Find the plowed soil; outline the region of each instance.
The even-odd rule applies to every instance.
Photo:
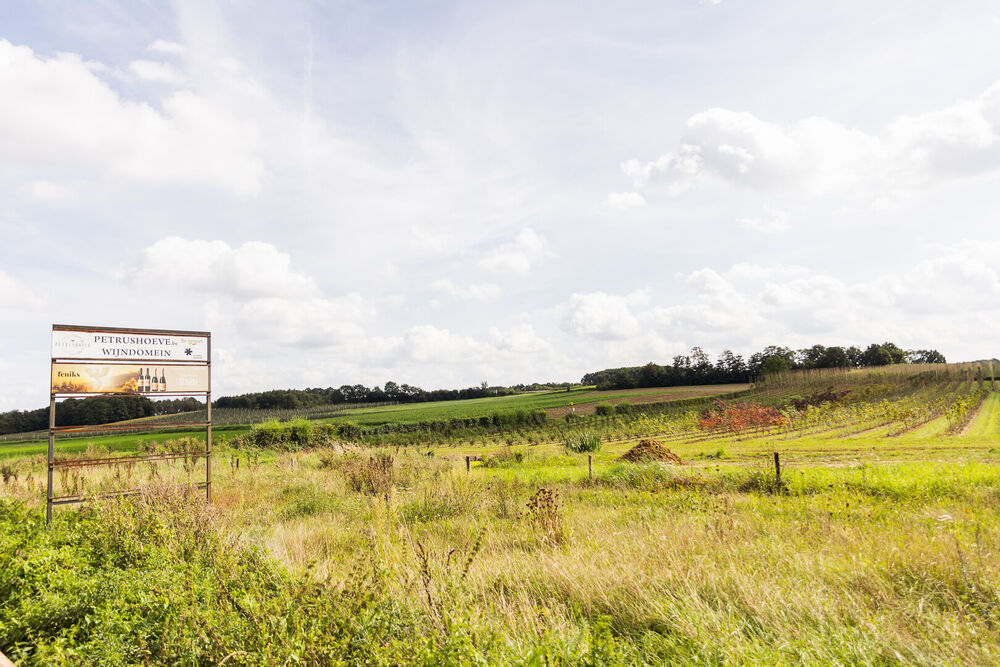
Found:
[[[622,455],[619,460],[630,462],[646,462],[655,461],[668,463],[676,465],[683,465],[684,461],[659,441],[651,439],[643,439],[635,446]]]

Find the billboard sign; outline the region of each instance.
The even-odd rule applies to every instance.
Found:
[[[211,502],[212,428],[211,377],[211,336],[210,332],[157,329],[140,329],[67,325],[52,325],[52,355],[50,367],[50,388],[46,521],[51,523],[53,506],[85,502],[89,497],[74,488],[72,493],[55,496],[54,472],[63,468],[97,465],[114,465],[121,461],[159,461],[176,459],[180,456],[160,452],[84,460],[72,459],[56,460],[56,436],[67,428],[57,428],[56,410],[59,399],[72,396],[101,395],[156,397],[203,396],[205,403],[205,421],[192,424],[205,427],[205,449],[202,455],[205,460],[205,481],[190,485],[205,491],[207,501]],[[171,428],[174,423],[170,421],[144,420],[140,422],[130,420],[127,425],[103,424],[72,426],[74,434],[87,433],[104,434],[110,430],[149,431]],[[124,495],[137,493],[134,489],[107,492]],[[193,452],[185,451],[182,455],[186,462]]]
[[[154,331],[136,331],[112,329],[103,329],[54,325],[52,333],[52,358],[57,359],[117,360],[154,364],[158,362],[209,362],[209,334],[197,332],[185,333],[161,333]]]
[[[51,392],[55,394],[78,394],[103,393],[147,395],[209,392],[209,370],[207,365],[149,365],[70,363],[54,362],[52,366],[51,379]]]

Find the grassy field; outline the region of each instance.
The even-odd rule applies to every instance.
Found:
[[[275,411],[235,410],[214,410],[215,432],[232,437],[244,434],[253,420],[262,421],[273,416],[285,420],[298,416],[326,423],[354,423],[366,426],[473,417],[517,410],[553,410],[553,417],[561,416],[572,404],[580,415],[593,414],[595,404],[633,402],[638,404],[717,395],[746,390],[750,385],[701,385],[703,386],[655,388],[617,391],[597,391],[592,387],[577,388],[570,391],[539,392],[502,397],[340,409],[331,418],[328,408],[311,408],[300,411],[289,410]],[[59,451],[75,452],[83,451],[91,444],[133,451],[136,443],[148,437],[142,433],[131,433],[127,435],[103,435],[59,439]],[[37,431],[20,439],[15,436],[5,436],[5,441],[0,441],[0,458],[43,452],[47,446],[47,433]],[[123,424],[178,420],[191,421],[205,418],[203,412],[131,420]],[[188,430],[181,428],[153,438],[199,437],[201,430]]]
[[[684,416],[642,417],[617,422],[594,454],[591,479],[585,454],[569,452],[561,443],[433,446],[372,449],[342,443],[290,453],[218,447],[213,504],[161,488],[143,499],[58,510],[52,529],[43,528],[44,460],[36,455],[6,458],[0,500],[0,649],[20,664],[219,664],[853,664],[998,664],[1000,658],[1000,429],[996,391],[964,416],[953,407],[978,388],[974,383],[877,390],[866,403],[810,408],[770,429],[711,430]],[[198,469],[179,464],[88,472],[87,490],[97,491],[126,483],[170,484],[196,481]],[[639,437],[653,435],[684,459],[684,466],[618,461]],[[775,478],[774,451],[781,454],[782,480]]]
[[[539,392],[501,397],[392,405],[368,409],[359,408],[343,412],[335,417],[323,420],[335,423],[347,421],[367,425],[423,421],[472,417],[505,411],[564,408],[572,404],[579,406],[580,414],[592,414],[594,404],[603,403],[665,401],[696,396],[707,396],[745,390],[750,385],[740,384],[736,385],[706,385],[694,387],[676,387],[611,391],[598,391],[591,387],[579,388],[568,391]]]
[[[122,435],[107,435],[91,437],[61,438],[57,440],[57,451],[62,454],[77,454],[95,446],[124,453],[135,452],[140,443],[185,438],[194,439],[204,443],[205,429],[192,430],[179,430],[165,432],[147,433],[133,433]],[[43,454],[47,451],[47,439],[33,439],[25,441],[0,442],[0,459]],[[223,443],[246,433],[250,430],[250,426],[231,426],[213,429],[213,441]]]

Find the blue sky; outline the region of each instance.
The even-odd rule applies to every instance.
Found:
[[[51,323],[212,330],[216,393],[394,380],[429,387],[570,379],[601,367],[668,360],[695,345],[747,354],[767,345],[849,344],[893,340],[905,348],[938,347],[951,361],[992,356],[1000,305],[1000,240],[995,230],[1000,171],[1000,7],[991,2],[687,2],[573,3],[8,2],[0,23],[0,410],[44,405]]]

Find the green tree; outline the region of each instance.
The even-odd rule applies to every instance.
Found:
[[[765,375],[783,372],[790,370],[792,366],[788,359],[782,356],[775,355],[765,358],[760,367],[760,373]]]
[[[943,354],[936,350],[924,350],[911,350],[906,352],[906,360],[910,363],[919,364],[942,363],[947,363]]]
[[[853,364],[847,352],[843,347],[835,346],[826,348],[816,362],[816,368],[842,368],[852,366]]]

